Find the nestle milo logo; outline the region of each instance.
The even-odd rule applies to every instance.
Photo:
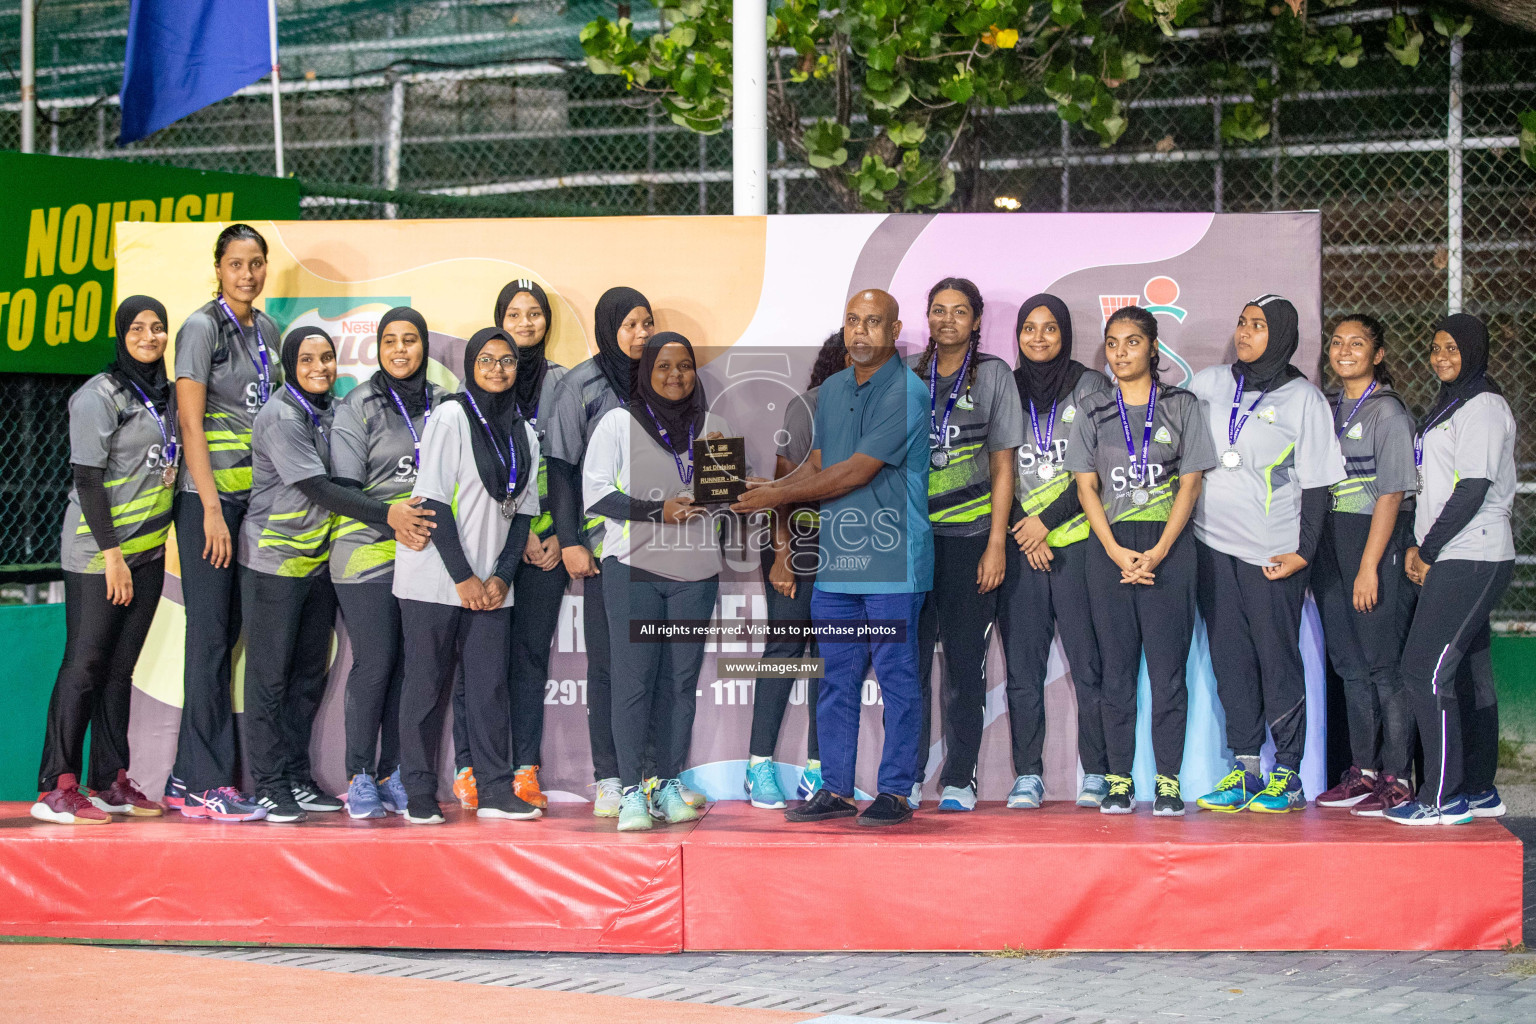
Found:
[[[300,326],[319,327],[332,338],[337,350],[337,377],[335,392],[338,396],[344,395],[378,368],[377,328],[379,320],[389,309],[411,303],[409,296],[351,296],[347,297],[275,297],[266,299],[265,309],[282,327],[284,333]]]

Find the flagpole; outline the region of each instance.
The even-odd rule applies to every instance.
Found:
[[[20,127],[21,131],[20,152],[31,153],[35,151],[35,104],[36,100],[35,79],[35,0],[21,0],[21,55]]]
[[[271,70],[272,103],[276,175],[281,178],[285,177],[284,148],[281,113],[280,88],[280,68],[278,56],[278,29],[276,0],[268,0],[270,57]]]

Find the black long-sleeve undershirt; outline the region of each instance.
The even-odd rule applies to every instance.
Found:
[[[298,482],[295,486],[311,502],[331,512],[352,518],[380,529],[388,529],[388,505],[363,493],[360,488],[355,489],[323,476],[316,476]]]
[[[465,554],[451,507],[447,504],[433,499],[424,499],[421,507],[435,512],[432,540],[454,584],[463,583],[475,576]],[[510,585],[524,550],[533,517],[518,513],[511,522],[506,541],[498,556],[493,574]]]
[[[612,492],[599,499],[590,509],[592,513],[619,520],[636,521],[663,522],[664,501],[637,499],[628,495]]]
[[[1310,565],[1314,560],[1316,550],[1331,502],[1330,488],[1326,486],[1302,490],[1299,538],[1297,553]]]
[[[110,512],[110,504],[104,485],[105,469],[72,464],[74,485],[84,520],[99,550],[103,552],[120,546]]]
[[[1054,530],[1071,519],[1082,511],[1079,495],[1075,482],[1070,482],[1063,492],[1037,515],[1048,531]]]
[[[554,528],[562,548],[581,545],[581,526],[582,522],[580,492],[581,484],[579,468],[563,460],[551,457],[547,459],[548,471],[548,495]]]
[[[1456,484],[1449,498],[1420,546],[1419,557],[1424,563],[1434,563],[1443,547],[1470,523],[1485,501],[1491,482],[1484,478],[1461,478]]]
[[[499,556],[493,575],[499,578],[510,587],[515,573],[523,554],[531,527],[532,517],[528,515],[518,514],[512,520],[504,546]]]

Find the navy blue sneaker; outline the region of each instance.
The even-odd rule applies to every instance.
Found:
[[[348,816],[353,819],[375,819],[388,817],[382,803],[377,784],[371,775],[359,774],[352,777],[348,788],[346,804]]]
[[[1264,779],[1238,766],[1218,782],[1216,790],[1201,797],[1196,802],[1198,807],[1207,810],[1225,812],[1236,812],[1245,809],[1266,787]]]
[[[168,809],[181,810],[184,806],[188,788],[183,780],[172,775],[167,778],[162,802]]]
[[[409,800],[401,778],[400,770],[398,766],[393,773],[379,783],[379,789],[382,806],[387,812],[401,816],[407,812]]]
[[[1410,801],[1386,810],[1382,816],[1388,820],[1405,825],[1455,825],[1471,823],[1473,816],[1464,797],[1456,797],[1439,807],[1414,801]]]
[[[1470,813],[1474,817],[1482,817],[1495,818],[1503,816],[1507,810],[1506,806],[1502,801],[1496,788],[1492,788],[1484,792],[1466,798]]]

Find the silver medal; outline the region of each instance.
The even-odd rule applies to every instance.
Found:
[[[1057,469],[1053,463],[1042,458],[1038,463],[1036,469],[1037,478],[1042,482],[1048,482],[1056,475]]]
[[[1150,501],[1150,494],[1148,490],[1144,488],[1138,487],[1131,491],[1131,501],[1134,506],[1144,506]]]
[[[1234,448],[1229,448],[1221,453],[1220,460],[1222,467],[1229,470],[1237,470],[1243,465],[1242,455]]]
[[[508,520],[513,519],[515,512],[516,502],[513,497],[509,496],[500,502],[500,512],[503,519]]]
[[[936,449],[931,450],[930,457],[930,462],[933,469],[943,469],[949,464],[949,454],[945,449]]]

